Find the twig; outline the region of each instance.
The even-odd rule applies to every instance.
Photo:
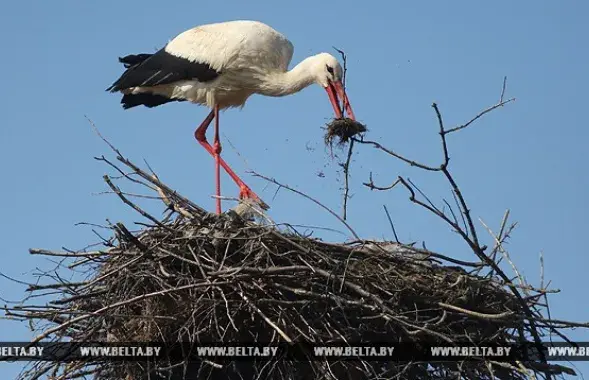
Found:
[[[137,206],[137,205],[130,201],[125,197],[117,186],[113,184],[108,175],[104,175],[103,178],[108,185],[119,197],[124,203],[130,206],[138,212],[143,216],[153,222],[157,225],[164,228],[169,228],[163,224],[158,220]]]
[[[351,139],[348,150],[346,162],[343,164],[344,184],[343,205],[342,216],[343,220],[347,220],[347,208],[349,188],[349,171],[354,144],[354,139]],[[347,67],[347,57],[344,51],[337,48],[333,47],[340,55],[342,58],[343,64],[342,83],[344,94],[346,91]],[[344,115],[345,109],[345,103],[346,99],[344,98],[340,106],[342,115]]]
[[[351,140],[349,146],[346,163],[343,165],[344,181],[344,186],[343,209],[343,217],[342,215],[343,220],[347,220],[347,207],[349,188],[349,171],[351,160],[354,144],[354,140]]]
[[[512,316],[515,314],[511,311],[507,311],[502,313],[495,314],[491,314],[483,313],[465,309],[460,307],[445,303],[439,302],[438,305],[449,310],[456,311],[473,316],[477,318],[492,320],[499,319],[504,319]]]
[[[371,145],[376,148],[398,159],[407,163],[412,166],[425,170],[430,171],[440,171],[440,168],[436,167],[429,166],[407,158],[385,147],[379,143],[375,141],[366,140],[363,138],[359,139],[355,137],[351,137],[350,139],[357,142],[361,144],[366,144]]]
[[[474,122],[486,114],[504,105],[514,101],[516,100],[515,98],[511,98],[505,101],[501,101],[498,103],[482,111],[473,118],[464,124],[447,130],[445,132],[446,135],[466,128],[472,124]]]
[[[387,216],[388,220],[392,230],[394,236],[397,243],[400,243],[395,229],[394,224],[392,220],[389,212],[385,204],[383,207]]]
[[[504,96],[506,89],[507,80],[507,76],[504,76],[503,80],[502,89],[499,101],[499,103],[502,103],[504,98]]]
[[[369,175],[369,182],[363,183],[363,185],[364,185],[372,190],[377,190],[384,191],[389,190],[395,187],[400,181],[398,178],[390,185],[385,187],[376,186],[373,181],[372,172]]]
[[[503,248],[503,244],[500,239],[500,235],[496,235],[484,222],[480,217],[479,220],[480,222],[488,232],[493,239],[498,248],[498,250],[508,262],[512,268],[520,283],[520,285],[526,284],[525,280],[519,272],[516,266],[511,259],[508,251]]]
[[[272,178],[267,177],[263,175],[253,172],[254,176],[261,178],[278,186],[286,189],[297,194],[302,196],[307,199],[311,201],[325,210],[338,219],[352,234],[356,239],[360,240],[360,237],[346,221],[336,213],[320,202],[306,194],[281,183]]]
[[[244,293],[240,291],[239,294],[246,303],[268,323],[283,339],[289,343],[293,343],[292,339],[273,322],[257,307],[250,301]]]

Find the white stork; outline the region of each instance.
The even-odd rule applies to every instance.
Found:
[[[293,53],[293,46],[287,38],[266,24],[254,21],[231,21],[199,26],[188,30],[175,37],[162,49],[153,54],[129,55],[118,60],[127,68],[122,75],[107,91],[124,93],[121,102],[125,109],[141,105],[152,107],[175,101],[188,101],[210,107],[211,111],[194,133],[196,139],[215,159],[216,177],[217,213],[221,213],[220,186],[220,166],[224,169],[240,188],[240,198],[250,198],[264,206],[261,200],[234,172],[220,156],[221,146],[219,139],[219,110],[243,105],[251,94],[259,94],[277,97],[295,93],[314,83],[321,85],[327,92],[337,118],[343,117],[339,102],[343,101],[344,108],[351,120],[355,118],[341,81],[343,70],[337,59],[326,52],[308,57],[292,69],[288,70]],[[212,147],[206,139],[206,130],[214,118],[215,122],[214,141]]]

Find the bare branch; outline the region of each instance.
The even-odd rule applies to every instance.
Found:
[[[516,100],[515,98],[511,98],[509,99],[504,101],[500,101],[500,102],[482,111],[473,118],[464,124],[447,130],[446,129],[445,134],[449,134],[466,128],[472,124],[474,122],[486,114],[504,105],[514,101]]]

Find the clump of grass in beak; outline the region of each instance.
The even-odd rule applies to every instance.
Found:
[[[345,118],[336,118],[327,124],[326,133],[324,137],[325,143],[328,146],[333,147],[334,143],[340,146],[345,144],[353,137],[359,134],[366,132],[367,128],[361,123],[352,119],[343,117]]]

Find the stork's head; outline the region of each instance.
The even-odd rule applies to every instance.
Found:
[[[342,67],[336,58],[330,54],[326,53],[321,53],[313,57],[312,70],[315,82],[323,87],[327,92],[337,118],[342,118],[342,108],[339,101],[343,101],[343,106],[349,118],[356,120],[342,83],[343,73]]]

